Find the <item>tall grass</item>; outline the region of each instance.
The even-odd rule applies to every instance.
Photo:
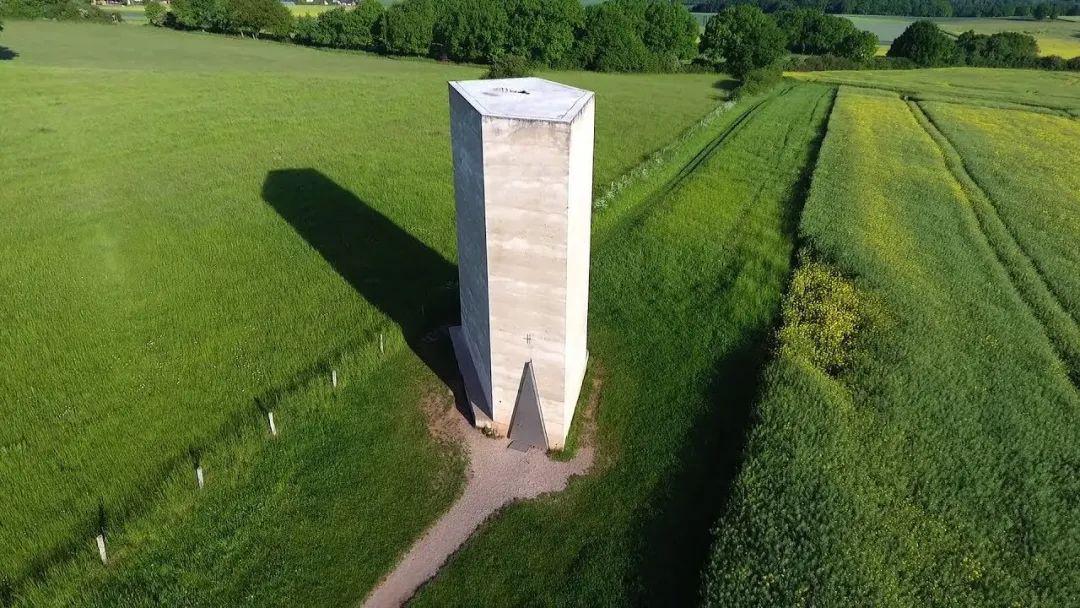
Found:
[[[995,209],[1061,302],[1075,319],[1080,319],[1080,173],[1080,122],[1059,117],[986,108],[926,102],[920,105],[961,155],[966,169],[991,200]]]
[[[710,127],[719,139],[663,199],[648,199],[649,207],[611,206],[631,214],[631,222],[605,221],[612,231],[594,254],[590,352],[601,379],[598,425],[599,469],[556,496],[510,507],[469,542],[417,599],[418,606],[478,605],[686,605],[695,601],[708,543],[707,529],[722,506],[728,482],[737,467],[741,437],[749,421],[749,403],[788,272],[801,191],[833,93],[826,87],[800,86],[780,91],[746,114],[757,100],[747,100],[721,115]],[[663,192],[667,177],[655,183]]]
[[[770,364],[745,466],[737,481],[732,504],[716,527],[717,540],[704,587],[708,606],[844,605],[905,606],[1070,605],[1080,592],[1072,566],[1080,556],[1080,506],[1075,499],[1080,488],[1080,398],[1042,325],[1013,283],[983,231],[963,186],[954,179],[938,146],[900,97],[842,89],[831,118],[800,228],[806,259],[829,270],[821,275],[841,285],[791,292],[787,307],[829,311],[831,301],[857,313],[846,340],[848,361],[826,368],[815,357],[814,331],[782,332],[777,358]]]
[[[0,252],[3,373],[0,377],[0,504],[0,596],[31,593],[37,601],[101,603],[191,598],[188,603],[242,603],[250,593],[268,593],[265,603],[335,605],[360,598],[419,531],[450,503],[462,464],[419,429],[419,398],[438,382],[424,363],[446,376],[446,353],[424,354],[425,336],[456,318],[456,278],[446,79],[479,77],[480,70],[149,29],[35,22],[7,23],[3,42],[20,54],[0,67],[0,183]],[[597,91],[596,185],[600,189],[716,106],[714,75],[626,77],[565,73],[559,78]],[[120,557],[108,570],[91,570],[99,503],[108,513],[110,542]],[[191,502],[193,459],[227,453],[207,468],[207,503]],[[303,387],[327,383],[333,367],[354,386],[326,404]],[[286,430],[279,447],[266,447],[263,407],[274,407]],[[377,349],[382,335],[381,366],[363,367],[348,361]]]

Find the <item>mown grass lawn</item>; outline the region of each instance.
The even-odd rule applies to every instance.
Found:
[[[5,293],[0,345],[5,354],[0,406],[0,498],[6,513],[0,526],[0,593],[37,604],[185,604],[338,605],[358,600],[456,493],[463,468],[453,449],[435,443],[423,428],[420,403],[449,372],[440,332],[429,348],[426,335],[456,318],[456,279],[446,80],[479,77],[483,68],[377,57],[157,29],[63,23],[10,22],[0,41],[18,55],[0,64],[0,149],[0,215],[0,290]],[[717,104],[716,76],[611,76],[563,72],[552,77],[597,91],[596,189],[600,190]],[[94,564],[99,505],[106,515],[112,566]],[[268,442],[263,409],[274,408],[283,434]],[[209,487],[194,492],[194,463],[203,463]],[[343,387],[328,394],[330,369],[338,369]]]

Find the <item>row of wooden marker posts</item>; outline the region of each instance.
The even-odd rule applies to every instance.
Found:
[[[98,552],[101,561],[104,565],[108,563],[108,559],[105,528],[104,521],[104,507],[101,505],[99,515],[99,532],[95,539]],[[197,489],[202,490],[205,483],[204,471],[201,463],[196,463],[195,468],[195,473]],[[273,410],[267,410],[266,414],[270,433],[271,436],[278,436],[278,430],[275,419]],[[332,388],[336,389],[339,383],[338,378],[338,373],[336,369],[331,369],[331,384]],[[383,352],[383,337],[380,333],[379,340],[380,352]]]

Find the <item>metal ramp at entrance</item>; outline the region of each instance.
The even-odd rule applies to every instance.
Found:
[[[541,406],[531,360],[525,364],[513,413],[511,419],[508,435],[511,441],[509,448],[524,452],[534,447],[547,451],[548,445],[547,434],[544,424]]]

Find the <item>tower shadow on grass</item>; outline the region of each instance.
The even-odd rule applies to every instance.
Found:
[[[317,170],[308,168],[271,171],[264,180],[262,198],[308,242],[353,289],[398,325],[409,347],[453,393],[459,410],[469,415],[462,382],[446,329],[459,318],[456,266],[361,199]]]
[[[0,61],[11,60],[18,57],[18,53],[10,48],[0,45]]]

